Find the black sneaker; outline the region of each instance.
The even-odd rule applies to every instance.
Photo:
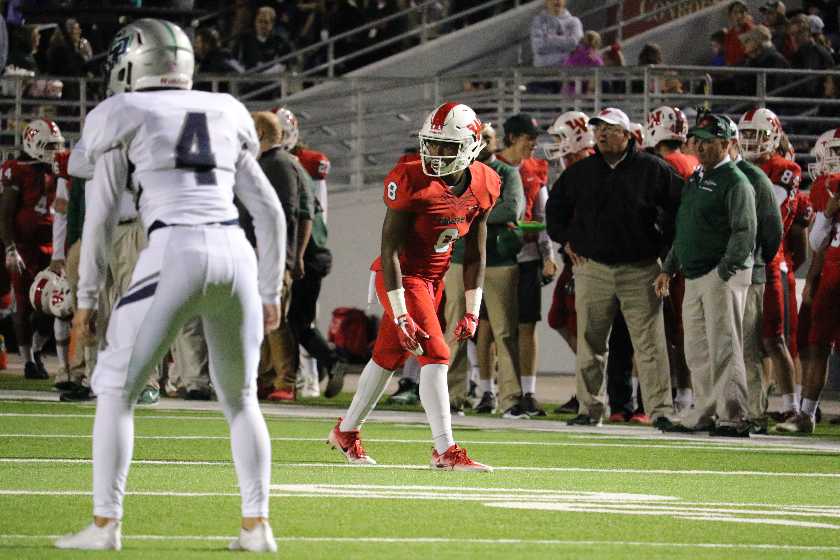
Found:
[[[546,416],[546,412],[540,405],[532,393],[525,393],[520,400],[520,405],[521,407],[529,417],[541,417]]]
[[[768,417],[761,417],[748,421],[748,427],[750,434],[759,435],[768,435]]]
[[[454,403],[450,403],[450,412],[452,416],[465,416],[465,413],[463,409],[463,405]]]
[[[337,360],[328,373],[329,379],[324,391],[324,396],[327,398],[333,398],[341,392],[344,382],[344,376],[346,372],[346,363],[340,360]]]
[[[815,411],[815,423],[820,423],[822,420],[822,413],[821,409],[818,405]]]
[[[414,380],[406,378],[401,378],[399,381],[398,387],[395,393],[390,396],[386,401],[389,403],[404,405],[411,405],[419,402],[419,384],[414,381]]]
[[[60,393],[59,398],[60,402],[80,402],[89,401],[96,397],[91,392],[90,388],[79,385],[77,389],[69,391],[64,391]]]
[[[33,352],[33,360],[43,376],[41,379],[47,379],[49,376],[48,372],[44,364],[41,355],[43,354],[40,352]]]
[[[208,388],[203,389],[191,389],[186,391],[184,395],[184,400],[197,401],[208,401],[212,400],[212,391]]]
[[[477,394],[478,386],[476,382],[470,379],[469,384],[469,388],[468,392],[467,397],[473,399],[477,398]]]
[[[746,438],[750,437],[750,426],[747,422],[736,425],[717,425],[709,431],[709,436],[722,437],[729,437]]]
[[[678,426],[683,427],[683,426],[673,423],[668,417],[664,416],[659,416],[653,421],[652,426],[653,428],[658,429],[664,432],[671,431],[674,426]]]
[[[38,367],[36,363],[32,361],[25,362],[24,371],[24,377],[27,379],[41,380],[50,378],[48,374],[44,369]]]
[[[575,396],[572,396],[567,402],[555,408],[554,411],[556,414],[569,413],[577,413],[579,409],[579,403]]]
[[[707,432],[713,429],[713,425],[692,427],[686,426],[680,423],[676,423],[664,416],[656,419],[653,424],[654,427],[666,433],[690,433]]]
[[[595,419],[588,415],[584,414],[580,414],[567,421],[566,424],[572,426],[576,425],[587,426],[596,426],[600,425],[600,421]]]
[[[484,392],[480,401],[474,409],[476,413],[481,414],[492,414],[495,412],[497,405],[497,401],[495,397],[492,392]]]
[[[529,418],[529,417],[525,410],[521,407],[520,403],[516,403],[503,412],[502,417],[508,419],[525,419]]]

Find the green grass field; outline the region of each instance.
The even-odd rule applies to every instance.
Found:
[[[391,422],[370,420],[364,431],[367,451],[381,464],[375,467],[351,467],[323,442],[335,420],[331,409],[320,408],[322,418],[267,417],[273,448],[271,519],[283,558],[564,558],[727,559],[840,558],[840,437],[826,428],[820,438],[770,437],[733,441],[700,437],[664,437],[651,429],[619,427],[572,430],[554,422],[507,422],[507,429],[456,428],[456,438],[479,460],[498,467],[492,474],[433,472],[428,467],[430,452],[429,431],[415,412]],[[239,501],[224,417],[220,413],[169,410],[157,407],[137,410],[134,463],[129,476],[121,558],[203,558],[227,555],[226,545],[238,530]],[[0,558],[68,558],[111,557],[115,555],[52,550],[50,539],[88,524],[91,510],[91,433],[94,409],[91,405],[0,401]],[[291,407],[271,407],[281,415]]]

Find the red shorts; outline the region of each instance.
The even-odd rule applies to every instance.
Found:
[[[33,311],[29,297],[29,290],[35,276],[41,271],[48,267],[52,257],[50,253],[40,246],[34,245],[24,245],[18,244],[16,247],[25,265],[25,269],[20,273],[13,271],[9,274],[15,298],[17,312],[27,315]]]
[[[783,336],[785,331],[784,326],[785,291],[782,284],[783,278],[783,274],[779,267],[781,261],[775,260],[766,266],[766,280],[763,303],[762,332],[763,338],[775,338]],[[787,282],[786,277],[783,281]]]
[[[840,262],[832,262],[826,261],[823,266],[816,292],[813,298],[810,321],[811,322],[808,342],[810,346],[827,347],[834,341],[840,338]]]
[[[785,308],[786,324],[786,340],[792,359],[798,356],[800,347],[798,341],[799,317],[796,293],[796,278],[792,269],[792,265],[788,262],[789,270],[786,275],[787,285],[787,296],[788,300]]]
[[[450,356],[448,347],[436,312],[443,294],[443,282],[433,282],[412,276],[403,276],[402,280],[408,313],[421,329],[431,337],[420,342],[425,353],[417,358],[420,365],[437,364],[448,364]],[[375,363],[386,370],[395,370],[401,367],[412,353],[404,350],[400,345],[398,331],[390,306],[382,272],[377,270],[375,279],[377,295],[385,310],[374,346],[372,358]]]
[[[574,281],[571,266],[565,266],[555,285],[550,309],[547,318],[549,326],[556,330],[565,330],[577,337],[577,320],[575,304]]]

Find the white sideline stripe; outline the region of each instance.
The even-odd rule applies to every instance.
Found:
[[[675,440],[685,442],[676,445],[659,444],[568,442],[515,441],[493,440],[458,440],[463,445],[525,446],[548,447],[590,447],[660,449],[688,449],[710,451],[740,451],[756,453],[795,453],[809,452],[833,455],[840,454],[840,448],[830,448],[814,446],[792,446],[781,444],[770,444],[763,446],[736,446],[726,445],[715,442],[696,442],[689,439]],[[151,436],[133,436],[139,440],[171,440],[198,441],[229,440],[229,436],[195,435],[155,435]],[[30,434],[0,433],[0,438],[61,439],[92,439],[92,434]],[[430,444],[428,439],[374,438],[365,438],[365,442],[376,443],[415,444]],[[270,441],[291,442],[323,442],[326,438],[279,436],[272,437]]]
[[[324,543],[409,544],[466,544],[489,545],[537,545],[560,546],[622,546],[668,548],[729,549],[748,550],[775,550],[833,552],[840,551],[840,546],[765,544],[728,543],[699,543],[587,540],[531,539],[492,539],[470,538],[420,537],[318,537],[285,536],[274,539],[281,544],[285,542]],[[123,535],[123,540],[153,541],[231,541],[234,535],[179,536],[175,535]],[[63,535],[36,535],[0,534],[0,539],[19,540],[32,540],[55,539]]]
[[[95,419],[95,414],[47,413],[0,413],[0,417],[34,417],[57,418],[84,418]],[[219,421],[226,422],[224,416],[216,416],[164,415],[135,415],[135,420],[140,419],[157,419],[188,420]]]
[[[657,469],[620,469],[569,467],[534,467],[512,466],[493,466],[494,471],[547,472],[564,472],[620,474],[661,475],[700,475],[811,478],[840,478],[840,473],[809,473],[787,472],[750,471],[677,470]],[[273,468],[340,468],[363,469],[428,470],[432,468],[427,464],[391,464],[361,465],[345,463],[274,463]],[[92,459],[32,458],[0,458],[0,463],[21,464],[55,463],[72,464],[92,464]],[[132,465],[221,466],[229,466],[234,463],[228,461],[179,461],[157,460],[133,460]]]

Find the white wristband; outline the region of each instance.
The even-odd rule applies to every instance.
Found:
[[[400,316],[408,314],[404,294],[404,288],[400,288],[386,292],[387,294],[395,322]]]
[[[479,315],[483,291],[481,287],[465,291],[466,309],[466,313],[471,314],[478,318]]]

